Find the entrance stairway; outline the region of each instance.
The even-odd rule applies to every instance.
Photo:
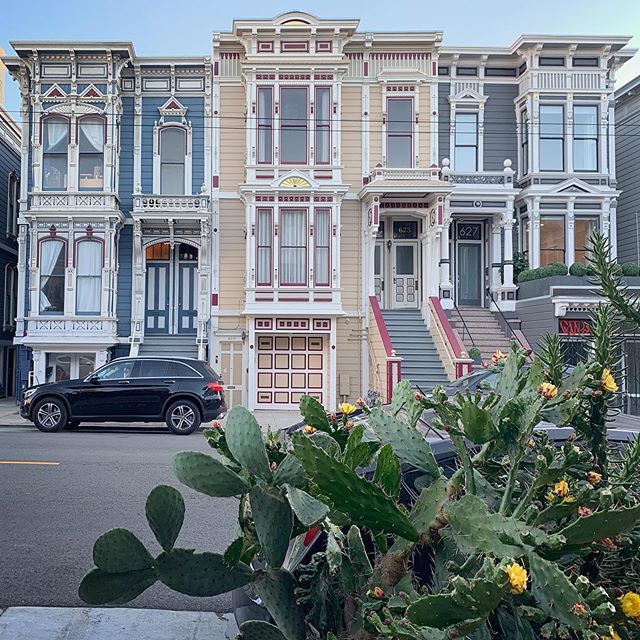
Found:
[[[198,352],[195,334],[185,335],[178,334],[174,335],[168,335],[146,334],[143,341],[140,345],[139,350],[139,356],[154,356],[167,357],[172,356],[176,357],[197,358]]]
[[[482,361],[490,361],[493,353],[497,350],[507,353],[511,350],[511,342],[500,326],[494,314],[486,308],[474,307],[460,307],[459,310],[454,309],[450,318],[450,324],[456,330],[467,350],[467,351],[474,345],[480,349]]]
[[[394,349],[397,355],[403,358],[401,366],[402,379],[409,379],[414,386],[419,386],[425,393],[438,385],[447,385],[449,380],[434,343],[420,312],[416,310],[383,310],[382,314]]]

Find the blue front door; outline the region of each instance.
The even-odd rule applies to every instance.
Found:
[[[197,327],[197,277],[198,251],[195,247],[181,243],[172,246],[165,242],[146,247],[146,289],[145,334],[195,334]]]
[[[177,317],[178,325],[177,329],[178,333],[196,333],[196,326],[197,306],[196,299],[197,267],[196,263],[190,262],[179,262],[178,267],[178,312]]]
[[[170,278],[171,266],[169,262],[152,262],[147,262],[146,279],[146,325],[145,332],[149,334],[156,333],[171,333],[170,328]]]

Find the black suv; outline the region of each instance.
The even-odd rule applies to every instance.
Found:
[[[20,413],[22,417],[32,421],[43,432],[56,432],[67,426],[74,427],[83,422],[142,422],[165,421],[170,430],[179,435],[191,434],[203,422],[223,417],[226,412],[223,381],[205,362],[187,358],[136,357],[115,359],[83,379],[68,380],[31,387],[24,392]]]

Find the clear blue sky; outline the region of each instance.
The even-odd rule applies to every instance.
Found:
[[[321,17],[359,18],[361,30],[443,30],[446,45],[483,45],[508,46],[522,33],[634,35],[631,46],[640,49],[640,0],[609,0],[605,2],[590,0],[533,0],[519,7],[511,0],[449,0],[444,2],[431,0],[345,1],[328,0],[248,1],[225,2],[212,0],[110,0],[99,2],[72,0],[5,0],[0,15],[0,45],[11,54],[10,40],[131,40],[138,55],[206,55],[210,53],[210,40],[212,31],[229,31],[234,18],[269,18],[289,10],[300,9]],[[640,73],[640,54],[619,72],[619,86]],[[18,109],[18,93],[14,82],[6,78],[5,105],[10,112]]]

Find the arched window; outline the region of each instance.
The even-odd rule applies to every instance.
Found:
[[[49,116],[42,120],[42,146],[43,152],[42,185],[43,190],[66,190],[68,185],[68,169],[67,162],[69,138],[69,124],[66,118],[59,116]]]
[[[160,193],[170,195],[185,195],[185,167],[186,145],[186,130],[180,127],[171,126],[160,129]]]
[[[103,258],[103,243],[94,239],[83,239],[76,242],[76,314],[90,314],[99,315],[101,310],[102,274]]]
[[[105,122],[103,118],[98,116],[86,116],[79,119],[78,126],[79,170],[79,190],[102,190],[104,185],[104,155],[105,133]]]
[[[40,246],[40,311],[43,313],[64,314],[65,267],[66,261],[66,243],[62,240],[54,238],[48,238],[41,241]]]

